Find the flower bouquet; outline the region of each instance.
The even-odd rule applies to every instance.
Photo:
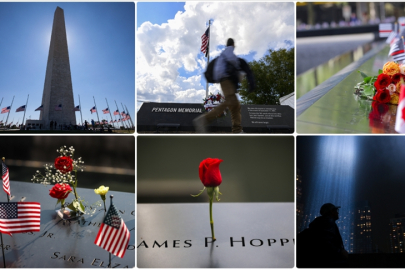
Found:
[[[403,64],[399,65],[398,63],[394,62],[388,62],[384,65],[382,70],[380,69],[377,76],[369,76],[364,73],[360,71],[359,72],[363,78],[363,81],[358,83],[355,87],[355,94],[356,94],[362,97],[386,104],[392,104],[397,105],[399,100],[399,96],[401,87],[401,82],[403,82],[405,77],[405,65]]]
[[[218,93],[215,95],[211,93],[210,93],[208,97],[203,99],[203,105],[206,112],[208,112],[212,110],[219,105],[225,101],[225,97],[219,93]],[[220,116],[226,116],[226,111],[224,111],[223,115]]]
[[[64,217],[72,217],[79,216],[85,213],[87,204],[77,193],[76,189],[78,184],[77,171],[83,171],[84,160],[83,162],[80,156],[78,159],[74,159],[74,155],[75,149],[71,146],[69,149],[64,146],[56,151],[60,154],[55,160],[54,165],[50,164],[45,164],[45,172],[44,176],[40,171],[36,172],[32,179],[33,182],[39,182],[46,185],[49,184],[54,183],[54,185],[50,191],[50,196],[57,199],[57,204],[61,203],[61,209],[58,214],[63,214]],[[65,200],[71,192],[74,194],[74,198],[72,202],[66,206],[69,209],[65,209]]]

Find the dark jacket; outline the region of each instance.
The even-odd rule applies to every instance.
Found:
[[[309,267],[313,268],[322,267],[337,267],[341,268],[346,266],[347,261],[342,255],[344,248],[343,242],[338,228],[333,218],[321,216],[316,218],[309,224],[309,228],[303,231],[297,235],[297,267]]]

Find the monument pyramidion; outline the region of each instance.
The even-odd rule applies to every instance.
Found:
[[[34,124],[41,124],[45,129],[49,129],[51,121],[59,125],[75,125],[76,123],[71,75],[67,41],[64,14],[63,8],[57,7],[55,11],[48,57],[45,80],[42,99],[42,107],[39,120],[27,120],[27,124],[31,123]]]

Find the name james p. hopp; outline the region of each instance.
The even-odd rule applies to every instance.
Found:
[[[257,239],[245,240],[245,237],[237,238],[230,237],[230,242],[229,240],[230,247],[238,246],[238,245],[243,247],[248,246],[258,247],[265,246],[276,246],[274,245],[284,246],[289,243],[294,244],[294,239],[290,240],[286,238],[274,239]],[[150,242],[143,240],[136,248],[162,248],[160,247],[167,248],[188,248],[192,247],[192,240],[185,240],[183,241],[179,240],[167,241],[169,240],[161,241],[150,241]],[[215,244],[217,242],[212,242],[212,237],[205,237],[205,247],[208,247],[210,243]]]

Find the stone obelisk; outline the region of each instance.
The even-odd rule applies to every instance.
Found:
[[[50,128],[50,121],[56,122],[58,126],[63,125],[76,124],[76,120],[74,108],[74,102],[71,75],[67,41],[64,14],[63,8],[57,7],[55,11],[54,16],[49,52],[44,87],[42,101],[43,109],[40,113],[40,119],[45,128]]]

